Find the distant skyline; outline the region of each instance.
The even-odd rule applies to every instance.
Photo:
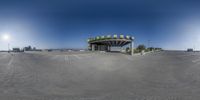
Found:
[[[150,41],[150,46],[159,47],[166,49],[179,50],[184,50],[188,48],[193,48],[200,50],[200,6],[200,1],[196,0],[0,0],[0,35],[9,34],[11,38],[10,43],[9,41],[11,47],[22,47],[30,45],[39,48],[43,49],[48,48],[87,48],[87,38],[90,37],[105,35],[121,34],[134,36],[136,40],[135,39],[136,46],[139,44],[143,44],[148,45],[148,41]],[[0,42],[0,50],[7,50],[7,43],[1,39]]]

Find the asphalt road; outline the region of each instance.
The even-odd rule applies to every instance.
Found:
[[[96,52],[90,53],[91,52],[61,53],[60,52],[54,53],[36,53],[32,52],[26,53],[15,53],[11,54],[5,53],[0,53],[0,100],[199,100],[200,96],[200,53],[177,52],[167,51],[154,53],[141,56],[132,56],[115,53],[100,53]]]

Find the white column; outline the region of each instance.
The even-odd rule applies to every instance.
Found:
[[[95,46],[96,45],[92,44],[92,51],[95,51]]]
[[[132,43],[129,44],[130,53],[132,56]]]
[[[110,51],[109,48],[108,44],[107,47],[107,51]]]

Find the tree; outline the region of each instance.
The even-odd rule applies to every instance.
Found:
[[[156,48],[152,47],[149,47],[148,50],[150,51],[152,51]]]
[[[142,45],[138,45],[137,49],[138,49],[140,53],[141,51],[146,49],[145,45],[141,44]]]

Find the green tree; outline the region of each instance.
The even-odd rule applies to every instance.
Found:
[[[145,45],[141,44],[142,45],[138,45],[137,49],[138,49],[140,53],[141,51],[146,49]]]
[[[150,47],[146,49],[148,49],[148,51],[152,51],[156,49],[154,47]]]

